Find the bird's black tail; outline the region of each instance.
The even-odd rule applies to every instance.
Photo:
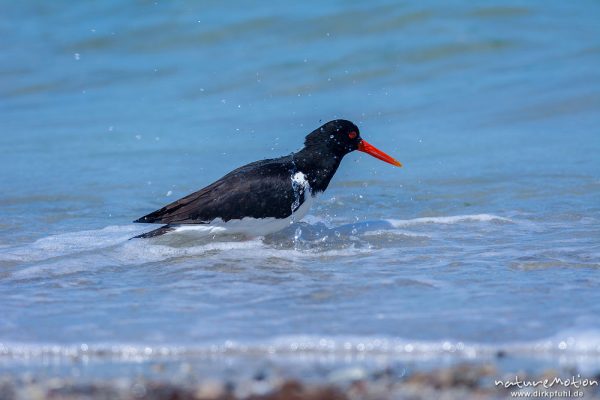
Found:
[[[131,241],[131,239],[142,238],[150,238],[163,235],[176,229],[170,225],[166,225],[159,228],[143,234],[130,238]]]

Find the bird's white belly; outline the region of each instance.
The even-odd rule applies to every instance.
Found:
[[[217,234],[243,234],[249,236],[262,236],[279,231],[300,220],[308,213],[313,201],[313,196],[307,191],[304,201],[296,211],[286,218],[261,218],[263,219],[251,218],[235,219],[224,221],[221,218],[213,220],[210,224],[184,225],[176,227],[175,232],[204,235]]]

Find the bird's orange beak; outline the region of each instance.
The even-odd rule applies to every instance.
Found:
[[[387,154],[373,146],[364,140],[361,140],[358,146],[358,150],[366,153],[374,157],[391,164],[398,167],[402,167],[402,164],[397,160],[393,158]]]

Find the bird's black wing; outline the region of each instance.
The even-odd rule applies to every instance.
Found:
[[[235,170],[208,186],[174,202],[135,221],[141,223],[180,224],[198,224],[209,223],[217,218],[227,221],[233,219],[241,219],[245,217],[258,218],[287,218],[304,200],[303,187],[299,190],[293,187],[291,178],[293,171],[293,164],[290,156],[277,159],[265,160],[249,164]]]

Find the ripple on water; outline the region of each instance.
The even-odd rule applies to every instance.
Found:
[[[354,257],[361,254],[366,255],[383,248],[427,246],[435,234],[436,226],[480,224],[511,224],[511,219],[487,214],[419,218],[408,220],[376,220],[330,227],[323,222],[301,223],[269,236],[250,239],[240,236],[209,236],[197,237],[187,234],[171,234],[151,240],[128,240],[143,229],[135,225],[111,226],[97,230],[73,232],[45,237],[30,244],[0,248],[0,260],[12,266],[12,278],[25,279],[37,277],[66,275],[113,266],[132,266],[162,261],[201,258],[205,261],[224,260],[231,263],[254,260],[272,263],[276,260],[297,260],[318,257],[322,260],[326,259]]]

